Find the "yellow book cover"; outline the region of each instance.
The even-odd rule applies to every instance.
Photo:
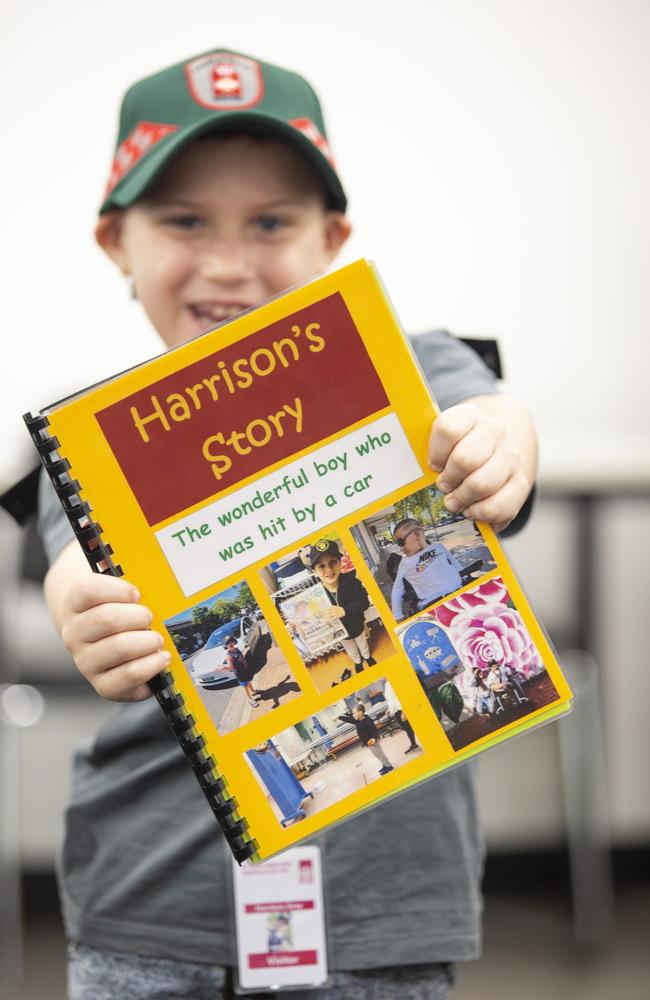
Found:
[[[436,405],[372,265],[361,260],[245,313],[192,341],[24,419],[80,543],[95,571],[122,574],[137,586],[172,654],[171,665],[151,685],[239,861],[260,861],[414,784],[569,710],[572,694],[491,528],[448,512],[427,463],[427,443]]]

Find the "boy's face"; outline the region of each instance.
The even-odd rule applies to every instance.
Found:
[[[113,212],[99,219],[96,231],[97,241],[125,273],[133,278],[137,296],[166,345],[174,348],[245,308],[252,307],[296,284],[305,282],[325,270],[349,235],[350,225],[343,213],[327,210],[309,167],[295,151],[278,141],[261,141],[242,135],[219,140],[215,137],[190,144],[171,163],[150,194],[126,210]]]
[[[406,555],[411,555],[423,550],[427,544],[424,530],[421,525],[414,523],[410,523],[402,526],[395,531],[394,536],[395,540],[402,539],[404,543],[402,547]]]
[[[333,556],[326,556],[318,560],[313,567],[313,571],[328,589],[332,590],[336,590],[341,570],[341,561]]]

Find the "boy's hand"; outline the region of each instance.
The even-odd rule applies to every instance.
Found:
[[[335,619],[342,619],[345,615],[345,610],[341,607],[337,605],[332,605],[323,611],[319,616],[322,619],[326,621],[331,621]]]
[[[146,699],[152,694],[146,683],[167,665],[171,658],[170,653],[162,649],[164,638],[158,633],[148,629],[154,615],[140,603],[138,591],[123,579],[93,574],[78,579],[73,583],[63,600],[61,610],[61,637],[81,673],[102,697],[116,701],[137,701]]]
[[[469,518],[487,521],[497,532],[504,529],[517,514],[533,486],[525,471],[525,462],[505,421],[489,414],[472,401],[451,407],[434,420],[429,445],[429,465],[440,474],[436,485],[445,495],[445,504],[451,512],[461,511]]]

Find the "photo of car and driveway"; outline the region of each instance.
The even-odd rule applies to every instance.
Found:
[[[224,735],[267,713],[299,694],[300,690],[291,670],[247,584],[243,582],[167,620],[165,624],[183,663],[219,733]]]

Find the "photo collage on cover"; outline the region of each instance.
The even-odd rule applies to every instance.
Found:
[[[329,537],[307,544],[264,571],[262,575],[285,626],[320,692],[363,671],[392,655],[392,644],[379,607],[375,609],[369,594],[364,612],[365,636],[350,640],[359,620],[343,612],[358,594],[358,606],[365,606],[364,590],[355,568],[362,557],[390,610],[388,617],[452,748],[457,751],[557,700],[558,696],[524,623],[496,569],[490,549],[476,523],[446,509],[442,492],[428,486],[359,522],[350,529],[355,545],[346,548],[340,538]],[[340,698],[245,753],[247,760],[280,824],[286,826],[317,813],[423,754],[420,742],[389,680],[381,676]],[[345,637],[338,629],[354,620],[356,625]],[[320,546],[323,557],[318,563],[314,546]]]
[[[246,582],[238,583],[165,622],[190,677],[220,735],[227,734],[301,695],[301,689],[282,649],[292,644],[317,692],[333,697],[325,706],[246,752],[246,759],[279,822],[284,826],[315,814],[423,754],[420,741],[381,667],[396,651],[391,631],[396,634],[448,741],[457,751],[557,700],[557,694],[522,619],[496,569],[489,547],[475,522],[446,510],[443,494],[432,486],[416,491],[351,527],[352,545],[335,532],[304,539],[300,547],[263,567],[258,574],[277,612],[271,629]],[[373,600],[357,570],[364,562],[386,604]]]

